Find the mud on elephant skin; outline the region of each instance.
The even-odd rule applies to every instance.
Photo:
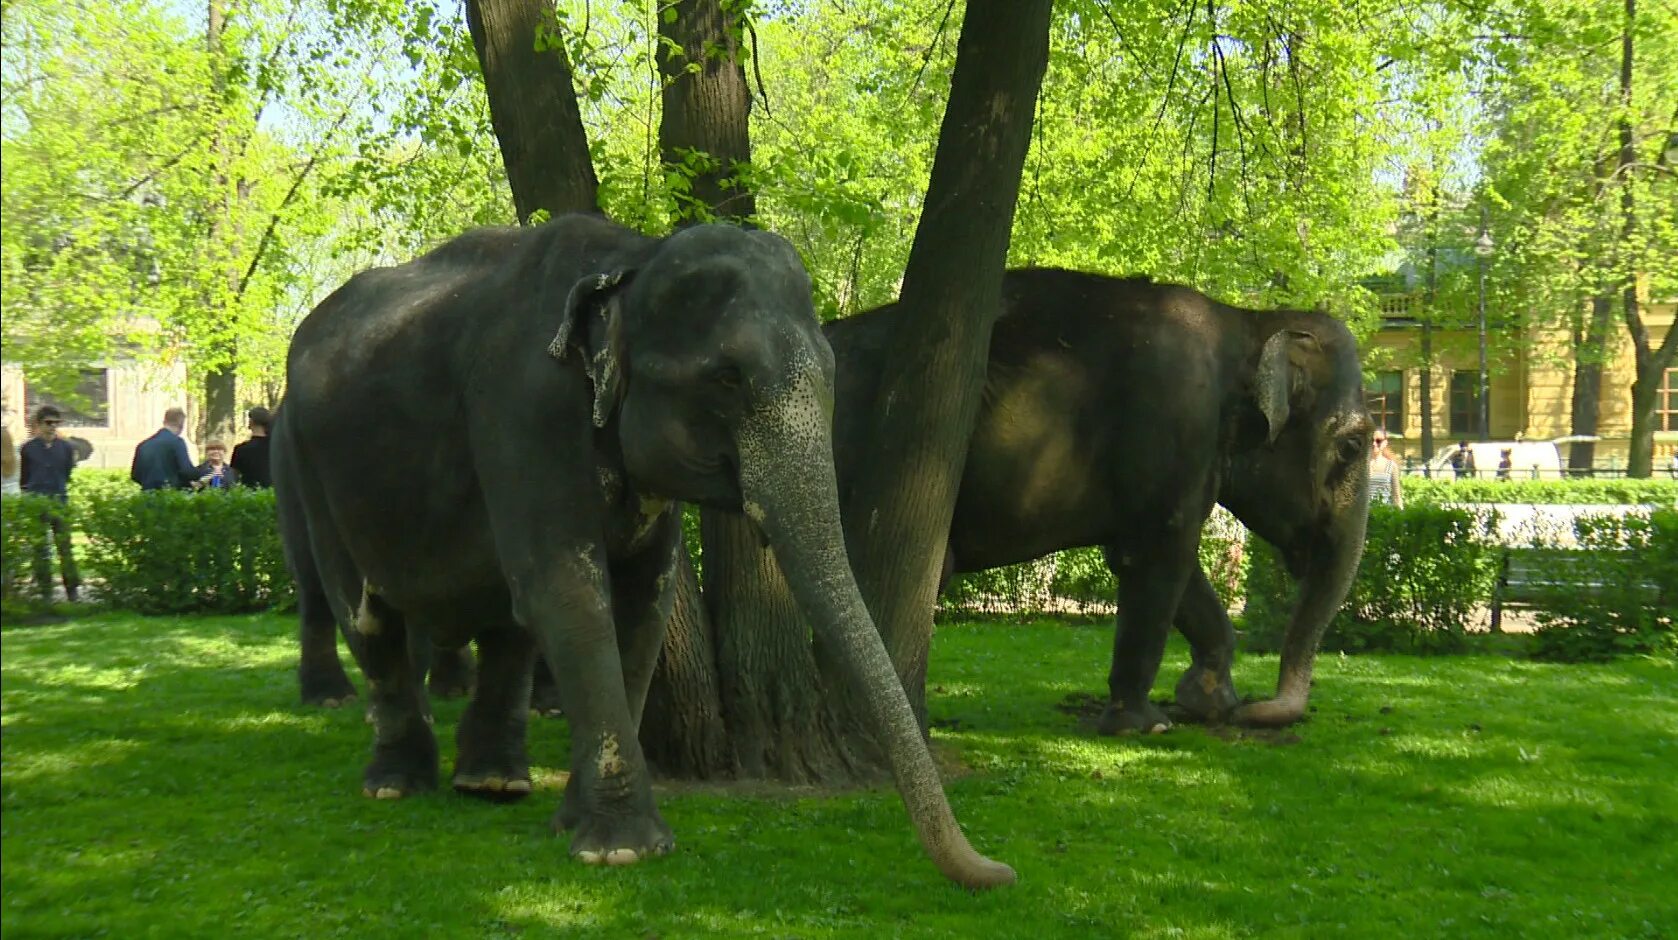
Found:
[[[1198,717],[1264,725],[1286,724],[1303,716],[1317,643],[1345,596],[1361,555],[1367,509],[1367,455],[1370,432],[1355,341],[1340,321],[1315,312],[1246,310],[1217,302],[1187,287],[1050,269],[1027,269],[1005,275],[1002,312],[993,334],[987,380],[960,487],[946,558],[946,573],[986,570],[1073,547],[1102,546],[1118,584],[1118,618],[1103,732],[1165,730],[1170,722],[1149,696],[1173,621],[1190,641],[1194,661],[1177,686],[1177,703]],[[1284,644],[1276,698],[1242,705],[1229,676],[1236,642],[1232,625],[1196,558],[1201,528],[1214,501],[1222,502],[1249,528],[1278,547],[1302,586]],[[878,381],[877,364],[903,313],[891,305],[825,326],[839,364],[835,437],[839,455],[863,454]],[[849,474],[843,460],[838,469],[842,489]]]
[[[537,228],[475,230],[405,265],[360,273],[311,312],[294,335],[288,359],[288,391],[272,443],[287,554],[327,608],[312,615],[353,626],[375,716],[375,749],[362,781],[370,796],[397,797],[436,785],[438,755],[413,667],[414,646],[478,644],[479,676],[458,730],[455,788],[496,799],[529,792],[524,744],[533,655],[538,649],[554,671],[572,734],[571,776],[555,825],[571,831],[570,853],[586,862],[619,864],[669,851],[675,842],[655,803],[636,732],[671,604],[680,534],[673,499],[745,512],[775,552],[807,619],[840,656],[881,740],[920,840],[945,875],[972,888],[1009,883],[1014,873],[972,850],[949,809],[935,766],[848,567],[838,515],[831,442],[833,359],[813,311],[809,278],[790,244],[771,234],[718,225],[695,226],[656,240],[590,216],[566,216]]]

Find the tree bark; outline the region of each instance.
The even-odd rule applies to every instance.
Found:
[[[744,22],[724,8],[723,0],[677,0],[660,19],[657,64],[663,80],[662,113],[659,135],[661,158],[667,168],[678,168],[691,185],[688,193],[677,193],[676,211],[680,222],[702,221],[709,217],[747,220],[755,215],[755,195],[749,184],[750,151],[748,118],[752,100],[745,76],[741,40]]]
[[[520,223],[528,225],[539,210],[551,217],[570,212],[598,212],[598,185],[574,90],[571,66],[549,3],[538,0],[466,0],[467,20],[482,71],[493,123]]]
[[[861,461],[845,507],[848,546],[859,584],[919,718],[925,727],[925,679],[936,591],[961,473],[985,378],[990,334],[997,312],[1020,179],[1048,51],[1049,0],[975,0],[967,5],[951,88],[922,215],[908,260],[899,304],[912,311],[905,334],[889,350],[884,361],[871,460]]]

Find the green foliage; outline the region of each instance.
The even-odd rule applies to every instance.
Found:
[[[0,568],[0,595],[7,611],[23,611],[44,603],[51,598],[41,598],[34,578],[32,566],[37,546],[45,543],[50,533],[44,518],[50,513],[63,511],[63,507],[51,498],[31,493],[20,493],[0,499]]]
[[[951,803],[977,849],[1017,867],[1018,885],[978,896],[950,887],[920,853],[892,788],[658,787],[657,799],[678,840],[672,856],[607,871],[572,862],[547,825],[564,790],[569,738],[565,721],[531,721],[528,742],[535,793],[519,804],[487,805],[443,790],[397,801],[365,800],[358,785],[371,734],[361,708],[313,709],[297,705],[295,619],[281,616],[145,618],[112,614],[48,627],[7,626],[2,637],[5,780],[2,923],[6,936],[313,937],[524,937],[1085,938],[1099,936],[1222,938],[1273,937],[1658,938],[1675,922],[1671,843],[1662,837],[1678,814],[1669,742],[1678,736],[1678,684],[1673,666],[1642,660],[1566,666],[1479,655],[1423,660],[1400,656],[1323,657],[1316,669],[1312,719],[1282,735],[1179,726],[1163,736],[1118,739],[1095,737],[1062,709],[1073,694],[1103,694],[1111,630],[1058,623],[943,625],[926,683],[933,742],[961,773],[947,775]],[[1236,663],[1236,686],[1255,693],[1274,685],[1276,659],[1250,656]],[[462,702],[434,702],[444,771],[451,765]],[[1155,695],[1168,697],[1188,653],[1173,641]]]
[[[1495,480],[1459,480],[1406,477],[1402,485],[1407,504],[1432,505],[1447,503],[1497,503],[1639,505],[1669,506],[1678,505],[1678,480],[1610,478],[1603,479],[1499,481]]]
[[[1377,650],[1436,652],[1463,649],[1467,624],[1476,606],[1489,598],[1498,558],[1495,547],[1488,540],[1494,521],[1489,515],[1433,506],[1390,507],[1372,505],[1364,556],[1345,602],[1323,638],[1323,649],[1348,651]],[[1277,650],[1286,630],[1296,589],[1275,551],[1260,539],[1249,540],[1250,559],[1244,627],[1250,649]]]
[[[235,612],[290,606],[295,588],[285,564],[275,523],[273,491],[236,488],[229,490],[139,492],[131,487],[125,492],[106,491],[89,497],[76,513],[88,538],[87,563],[101,575],[100,598],[114,607],[150,614],[189,612]]]
[[[1671,659],[1678,656],[1678,511],[1662,509],[1645,516],[1585,516],[1574,521],[1579,548],[1568,569],[1568,577],[1592,582],[1591,590],[1561,589],[1545,592],[1537,601],[1541,626],[1535,638],[1535,654],[1540,658],[1572,662],[1608,659],[1618,655],[1648,654]]]

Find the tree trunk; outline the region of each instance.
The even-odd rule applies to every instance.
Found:
[[[467,20],[484,78],[493,123],[520,223],[527,224],[539,209],[550,217],[570,212],[598,212],[598,185],[574,90],[571,66],[549,3],[538,0],[466,0]]]
[[[1653,445],[1656,397],[1664,372],[1678,356],[1678,325],[1670,327],[1660,346],[1654,346],[1648,329],[1641,316],[1636,290],[1637,279],[1634,259],[1621,259],[1619,268],[1622,284],[1620,292],[1623,316],[1634,345],[1636,376],[1633,387],[1632,429],[1628,455],[1627,472],[1628,477],[1647,478],[1652,475]],[[1632,174],[1635,168],[1636,156],[1632,126],[1635,0],[1625,0],[1620,81],[1619,156],[1616,176],[1621,189],[1622,233],[1620,244],[1629,252],[1636,244],[1636,221]]]
[[[1571,407],[1571,434],[1577,436],[1596,436],[1599,430],[1602,375],[1608,333],[1611,326],[1613,310],[1613,296],[1605,294],[1592,296],[1592,310],[1575,344],[1575,373]],[[1582,475],[1589,472],[1595,464],[1595,442],[1583,441],[1570,444],[1569,470]]]
[[[225,0],[207,0],[206,46],[209,58],[212,99],[218,115],[216,132],[210,148],[216,159],[212,176],[212,203],[209,209],[207,241],[211,257],[224,262],[229,282],[226,296],[218,298],[213,288],[205,299],[206,310],[220,310],[223,329],[213,332],[202,355],[207,365],[204,374],[204,407],[201,442],[217,438],[227,440],[232,436],[237,405],[236,334],[230,319],[235,315],[231,305],[238,278],[235,262],[236,252],[231,242],[232,195],[229,190],[230,166],[226,121],[221,115],[227,91],[226,74],[227,65],[224,46]]]
[[[1434,203],[1429,224],[1428,267],[1426,281],[1426,301],[1421,336],[1420,397],[1421,423],[1421,462],[1426,476],[1431,476],[1431,461],[1435,452],[1432,384],[1433,380],[1432,365],[1434,360],[1432,331],[1437,298],[1437,187],[1434,187]]]
[[[922,215],[909,256],[899,303],[912,312],[907,327],[885,356],[871,459],[861,462],[844,510],[850,555],[861,588],[919,718],[925,727],[925,679],[936,591],[963,465],[986,374],[990,334],[997,312],[1020,179],[1048,50],[1049,0],[975,0],[967,5],[951,88]]]
[[[704,221],[706,217],[749,219],[755,215],[755,196],[745,172],[751,161],[748,118],[752,101],[741,56],[743,23],[735,15],[724,11],[722,0],[679,0],[667,7],[659,23],[658,68],[663,79],[662,114],[659,135],[661,158],[667,168],[676,168],[690,184],[688,193],[675,193],[677,217],[682,222]]]

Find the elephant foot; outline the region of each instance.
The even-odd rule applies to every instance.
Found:
[[[381,735],[375,746],[373,759],[364,770],[363,791],[366,796],[378,799],[397,799],[417,793],[436,789],[438,776],[438,756],[436,744],[429,725],[417,717],[404,734],[388,739]]]
[[[568,830],[572,832],[570,856],[586,864],[617,866],[631,864],[646,858],[665,855],[674,850],[674,835],[656,810],[625,817],[606,813],[588,814],[570,822],[564,820],[564,809],[553,820],[556,831]]]
[[[564,713],[557,685],[550,678],[545,681],[538,679],[533,685],[529,705],[530,712],[538,717],[549,718],[561,718]]]
[[[1251,727],[1275,728],[1288,726],[1301,720],[1305,713],[1305,704],[1304,700],[1294,701],[1278,698],[1241,705],[1235,710],[1232,719],[1236,724]]]
[[[302,703],[307,706],[337,708],[356,697],[357,691],[344,672],[340,664],[334,659],[330,667],[312,667],[306,664],[299,667],[299,678]]]
[[[1224,720],[1240,705],[1229,670],[1216,671],[1195,663],[1183,674],[1175,689],[1175,703],[1196,720],[1212,723]]]
[[[469,644],[456,650],[435,650],[427,684],[429,693],[434,697],[444,699],[464,697],[472,693],[474,682],[474,662]]]
[[[533,789],[526,759],[522,753],[487,754],[462,746],[451,785],[457,792],[492,802],[513,802],[527,797]]]
[[[1109,703],[1098,720],[1097,733],[1108,736],[1143,733],[1150,734],[1163,733],[1171,727],[1171,723],[1162,709],[1151,702],[1144,702],[1140,706],[1128,707],[1119,703]]]

